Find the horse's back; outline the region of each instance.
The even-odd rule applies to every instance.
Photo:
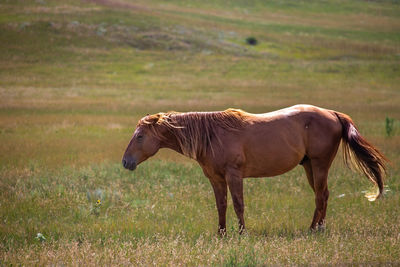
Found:
[[[249,123],[242,135],[243,154],[246,159],[246,176],[273,176],[281,174],[288,171],[298,165],[305,156],[317,156],[327,150],[331,149],[332,143],[340,142],[341,132],[341,126],[334,112],[329,110],[309,105],[298,105],[273,112],[262,114],[252,114],[249,118]]]
[[[261,114],[253,114],[253,119],[251,124],[264,128],[267,130],[276,129],[281,134],[298,135],[301,133],[306,135],[310,135],[310,130],[318,130],[313,134],[318,134],[318,132],[324,135],[326,131],[333,132],[341,131],[341,125],[334,111],[310,105],[297,105],[272,112]]]

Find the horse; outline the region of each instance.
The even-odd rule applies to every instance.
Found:
[[[263,114],[252,114],[239,109],[230,109],[214,112],[189,112],[185,113],[171,112],[148,115],[140,119],[123,156],[122,163],[126,169],[133,170],[141,163],[155,154],[161,148],[168,148],[197,161],[211,184],[214,192],[219,219],[218,233],[224,235],[226,231],[227,188],[229,188],[236,214],[239,221],[239,234],[245,231],[243,189],[243,178],[252,177],[270,177],[280,175],[300,165],[304,168],[308,181],[315,195],[315,209],[310,228],[311,232],[325,229],[325,219],[329,194],[327,182],[328,172],[335,157],[340,143],[342,142],[344,160],[348,167],[354,166],[379,188],[378,192],[372,196],[371,200],[378,198],[383,192],[387,158],[361,135],[350,117],[343,113],[310,105],[296,105],[291,107]]]

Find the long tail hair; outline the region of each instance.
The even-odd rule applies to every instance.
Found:
[[[386,173],[386,168],[387,158],[376,148],[363,137],[360,134],[351,118],[347,115],[336,111],[335,113],[342,125],[343,129],[342,138],[343,142],[342,142],[344,158],[345,162],[348,167],[354,166],[366,175],[366,177],[379,187],[379,193],[366,195],[369,200],[373,201],[383,194],[384,186],[384,177]]]

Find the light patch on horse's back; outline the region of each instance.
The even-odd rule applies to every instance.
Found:
[[[271,112],[259,114],[253,114],[264,119],[270,118],[272,120],[277,118],[288,117],[299,114],[300,113],[304,111],[313,111],[318,108],[312,105],[300,104],[301,105],[297,105]]]

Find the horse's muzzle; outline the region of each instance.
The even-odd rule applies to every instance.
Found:
[[[122,160],[122,165],[125,166],[123,167],[132,171],[136,169],[137,164],[135,160],[132,158],[128,157],[124,157]]]

